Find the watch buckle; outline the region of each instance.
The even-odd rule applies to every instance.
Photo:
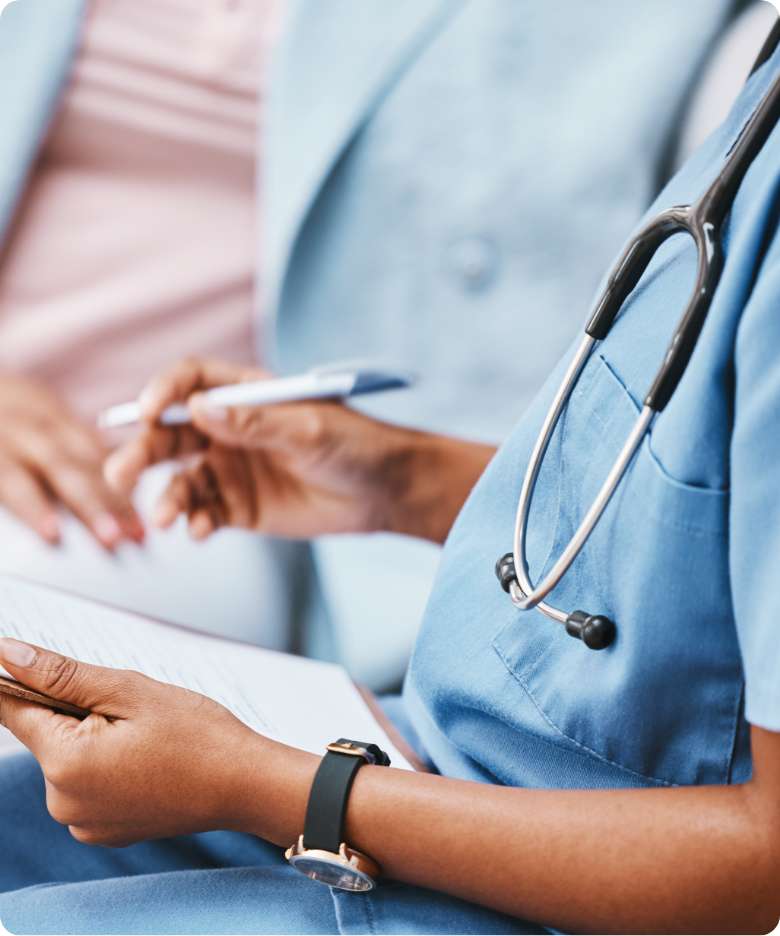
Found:
[[[350,756],[362,758],[368,764],[372,765],[376,763],[376,758],[369,750],[364,747],[355,744],[351,742],[338,741],[327,744],[327,750],[331,752],[343,754]]]

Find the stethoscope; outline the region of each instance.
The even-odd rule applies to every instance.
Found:
[[[742,129],[716,179],[694,203],[666,209],[643,227],[620,256],[586,325],[584,337],[568,367],[546,415],[526,469],[517,505],[512,552],[499,558],[495,571],[500,583],[520,611],[536,608],[549,618],[564,625],[567,633],[595,651],[608,647],[616,637],[616,624],[605,615],[593,615],[579,609],[568,613],[543,600],[563,578],[589,538],[654,421],[671,398],[689,362],[721,276],[724,260],[720,232],[743,178],[780,117],[780,79],[779,75]],[[535,585],[530,581],[526,551],[526,538],[529,511],[539,471],[555,428],[582,371],[596,344],[606,338],[626,299],[638,283],[659,247],[672,235],[682,232],[689,234],[697,248],[698,262],[695,286],[634,425],[596,497],[569,542],[542,581]],[[764,44],[751,74],[770,57],[780,40],[780,20]]]

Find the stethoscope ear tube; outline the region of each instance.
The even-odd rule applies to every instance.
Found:
[[[521,487],[516,514],[511,567],[506,556],[499,560],[497,571],[502,587],[506,588],[514,605],[521,610],[535,608],[552,619],[565,625],[568,633],[579,638],[593,649],[601,649],[611,643],[615,632],[614,625],[607,627],[601,615],[592,616],[582,612],[568,613],[546,602],[546,598],[568,571],[589,538],[636,453],[656,414],[651,408],[644,406],[607,476],[572,537],[543,579],[534,586],[530,581],[526,550],[526,534],[532,497],[543,458],[562,411],[595,343],[593,338],[587,335],[581,344],[547,413],[540,433],[532,452]]]

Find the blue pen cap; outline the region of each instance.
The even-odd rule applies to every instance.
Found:
[[[349,395],[355,395],[395,389],[403,389],[413,386],[417,381],[416,375],[409,371],[385,366],[376,363],[360,362],[341,362],[337,364],[331,364],[313,369],[311,373],[319,375],[348,374],[354,377],[355,383]]]

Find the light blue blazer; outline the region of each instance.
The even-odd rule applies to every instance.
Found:
[[[420,371],[420,390],[373,399],[366,407],[383,418],[498,441],[513,424],[583,319],[600,272],[655,192],[658,169],[687,86],[732,5],[730,0],[604,0],[587,4],[552,0],[331,0],[327,3],[291,0],[284,38],[277,58],[265,124],[260,281],[278,368],[290,371],[335,358],[377,356]],[[309,591],[309,649],[339,656],[363,679],[376,686],[400,676],[438,561],[437,548],[379,536],[323,540],[314,547],[315,566]],[[68,73],[87,0],[18,0],[3,12],[0,47],[0,245],[5,237]]]
[[[40,146],[56,108],[78,41],[82,16],[87,0],[57,0],[56,4],[43,0],[17,0],[4,10],[0,24],[0,247],[5,242],[14,214]]]

